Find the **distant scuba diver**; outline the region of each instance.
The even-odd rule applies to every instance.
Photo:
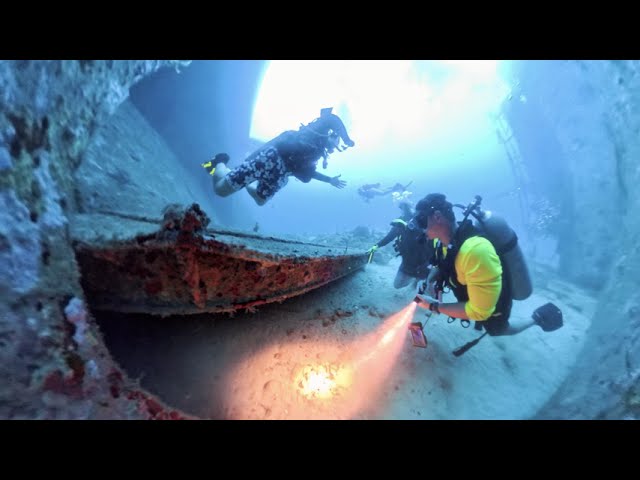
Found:
[[[403,185],[397,182],[394,186],[384,189],[381,188],[381,183],[369,184],[362,185],[358,190],[358,194],[368,203],[372,199],[377,196],[384,196],[389,194],[393,194],[395,199],[399,195],[401,195],[405,192],[407,187],[411,185],[412,181],[407,184],[408,185]]]
[[[358,194],[367,202],[376,196],[382,196],[386,194],[383,190],[380,189],[381,183],[376,183],[374,184],[366,184],[361,186],[358,190]]]
[[[537,324],[545,331],[553,331],[563,326],[562,313],[555,305],[549,303],[535,310],[531,321],[516,326],[509,323],[513,299],[524,300],[532,294],[532,286],[527,267],[521,250],[517,243],[517,236],[504,220],[480,209],[481,197],[477,196],[475,201],[465,208],[463,221],[456,222],[452,204],[447,201],[444,194],[434,193],[427,196],[416,205],[416,221],[430,239],[438,239],[433,263],[436,267],[430,273],[425,285],[428,295],[417,294],[415,300],[421,307],[459,319],[467,327],[472,319],[476,322],[476,329],[486,331],[482,336],[453,352],[457,356],[462,354],[487,334],[492,336],[513,335]],[[436,296],[445,287],[451,289],[458,303],[440,303]],[[471,214],[479,221],[475,226],[467,217]]]
[[[392,228],[387,235],[366,252],[371,255],[381,247],[385,246],[395,239],[394,248],[402,260],[394,280],[394,288],[399,289],[407,286],[413,281],[415,286],[418,280],[423,280],[427,278],[428,266],[434,252],[433,242],[428,241],[422,230],[412,221],[413,211],[411,203],[406,200],[398,204],[403,213],[401,217],[394,219],[391,223]]]
[[[397,183],[392,187],[390,189],[391,192],[398,193],[402,193],[414,182],[410,181],[407,185],[403,185],[399,183]]]
[[[250,195],[258,205],[263,205],[288,183],[288,177],[292,175],[307,184],[313,178],[341,189],[345,187],[346,182],[340,179],[340,175],[329,177],[316,171],[318,159],[323,158],[323,168],[327,168],[329,155],[335,150],[342,151],[355,145],[349,136],[341,119],[331,112],[333,108],[323,108],[320,116],[307,125],[301,125],[298,131],[290,130],[284,132],[264,145],[252,154],[239,166],[233,169],[226,167],[230,157],[225,153],[219,153],[211,160],[202,164],[213,176],[213,189],[217,195],[225,197],[245,187]]]

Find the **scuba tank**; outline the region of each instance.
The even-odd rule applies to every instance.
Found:
[[[481,196],[476,196],[474,201],[465,208],[463,222],[471,214],[476,220],[474,224],[481,234],[491,242],[499,256],[511,288],[511,297],[516,300],[524,300],[532,294],[533,288],[527,265],[521,249],[518,243],[518,239],[516,234],[502,217],[496,215],[489,211],[481,210],[480,205],[482,200]]]

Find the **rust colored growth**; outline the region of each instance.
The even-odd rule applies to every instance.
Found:
[[[109,389],[111,394],[113,398],[119,398],[124,384],[124,379],[122,373],[116,370],[114,370],[107,375],[107,380],[109,385]]]
[[[70,376],[65,376],[62,371],[56,369],[48,374],[44,379],[42,385],[42,391],[50,391],[57,394],[65,395],[71,398],[76,399],[83,398],[84,394],[82,387],[82,381],[77,378],[74,374]]]
[[[194,419],[194,417],[188,416],[179,411],[165,407],[162,403],[149,394],[139,390],[129,390],[126,395],[127,399],[138,402],[138,411],[152,420],[185,420]]]
[[[144,286],[146,294],[153,296],[161,292],[163,287],[162,282],[158,280],[152,280],[154,281],[146,282]]]
[[[163,211],[162,229],[160,235],[163,231],[172,230],[177,230],[185,232],[197,232],[205,229],[208,225],[210,221],[209,217],[203,212],[198,204],[196,202],[186,209],[182,205],[176,204],[169,204]]]
[[[110,243],[77,242],[75,246],[77,258],[82,272],[83,289],[91,306],[96,309],[165,315],[211,312],[228,312],[282,300],[312,290],[363,268],[368,260],[366,255],[341,255],[331,253],[331,249],[268,237],[237,235],[228,232],[212,235],[203,232],[180,230],[167,235],[149,234]],[[185,216],[174,216],[175,210],[168,209],[165,215],[184,224],[186,218],[198,218],[199,208],[192,207]],[[351,316],[352,312],[337,310],[336,317]],[[187,220],[187,228],[194,228],[198,223],[194,220]]]
[[[81,357],[77,353],[69,352],[66,357],[66,362],[69,367],[73,373],[72,374],[71,381],[76,384],[81,384],[84,378],[85,374],[85,364]]]

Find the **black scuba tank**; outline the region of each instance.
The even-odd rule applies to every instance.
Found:
[[[518,243],[517,235],[503,218],[488,211],[479,210],[478,214],[473,216],[477,219],[474,225],[493,245],[502,262],[510,284],[512,298],[516,300],[524,300],[532,294],[532,284],[528,268],[522,251]]]

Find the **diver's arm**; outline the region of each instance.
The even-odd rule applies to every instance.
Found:
[[[426,293],[431,296],[435,298],[437,293],[436,290],[436,283],[438,279],[439,271],[438,267],[434,266],[430,271],[425,281],[426,287]]]
[[[397,237],[402,233],[400,227],[396,226],[394,226],[384,238],[375,244],[379,247],[384,247]]]
[[[431,304],[438,304],[438,312],[454,318],[465,319],[469,319],[465,309],[466,302],[446,303],[440,303],[432,297],[427,295],[418,295],[415,297],[419,299],[418,306],[429,310]]]
[[[336,188],[341,189],[346,186],[346,182],[338,178],[342,175],[338,175],[333,177],[329,177],[320,173],[316,171],[312,174],[312,178],[328,183]]]
[[[331,183],[332,177],[330,177],[319,172],[315,171],[314,172],[311,178],[327,183]]]
[[[457,302],[455,303],[443,303],[439,304],[439,309],[440,313],[444,314],[451,317],[461,319],[465,319],[469,320],[468,316],[465,309],[466,302]]]
[[[438,303],[437,312],[441,313],[453,318],[478,321],[488,320],[485,319],[470,318],[466,310],[467,302],[458,302],[456,303]],[[515,324],[510,323],[506,330],[499,333],[491,334],[496,336],[509,335],[514,335],[523,331],[531,327],[536,324],[534,319],[525,320],[519,319]],[[414,301],[418,301],[418,306],[430,310],[430,305],[437,302],[434,298],[427,296],[417,295]]]

